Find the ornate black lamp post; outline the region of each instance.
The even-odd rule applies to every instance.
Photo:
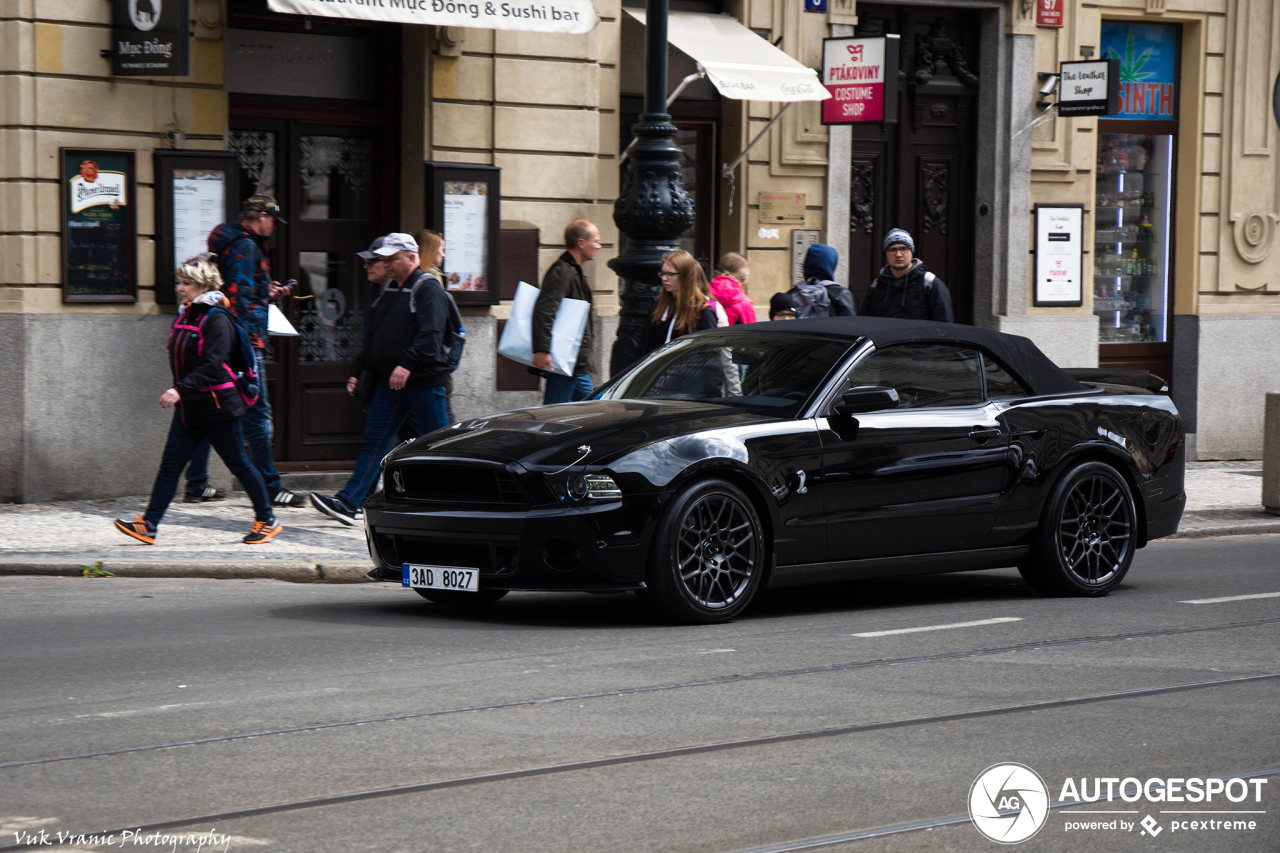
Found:
[[[678,237],[694,223],[694,202],[684,190],[680,162],[681,151],[673,139],[677,130],[666,111],[668,0],[646,0],[646,67],[645,110],[634,129],[635,143],[631,148],[619,198],[615,201],[614,221],[628,239],[624,253],[608,263],[619,276],[621,306],[617,337],[612,350],[610,372],[615,375],[637,361],[646,325],[660,286],[658,274],[663,256],[679,248]]]

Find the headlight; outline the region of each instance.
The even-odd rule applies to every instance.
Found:
[[[561,499],[575,502],[585,500],[618,500],[622,498],[622,492],[614,480],[609,476],[601,474],[570,474],[560,483],[553,483],[553,488]]]

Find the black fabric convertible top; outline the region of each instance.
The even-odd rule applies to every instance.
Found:
[[[900,343],[919,342],[942,342],[966,344],[986,351],[1000,362],[1036,395],[1068,394],[1089,391],[1090,387],[1074,379],[1042,353],[1030,339],[965,325],[927,321],[864,317],[830,317],[804,320],[745,324],[700,333],[819,335],[847,338],[852,342],[866,337],[878,348]]]

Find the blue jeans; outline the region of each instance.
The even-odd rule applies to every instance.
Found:
[[[255,369],[259,377],[261,391],[257,402],[247,410],[242,422],[243,435],[246,441],[249,459],[257,469],[269,493],[274,494],[283,489],[281,478],[274,465],[272,454],[273,431],[272,410],[268,399],[262,350],[255,348]],[[205,440],[197,446],[187,469],[187,493],[198,493],[208,486],[209,480],[208,470],[209,442]]]
[[[153,526],[158,525],[176,492],[182,471],[199,446],[213,447],[233,474],[241,481],[253,504],[256,521],[271,522],[274,517],[267,491],[256,468],[246,457],[240,419],[230,419],[202,427],[189,427],[182,423],[181,415],[175,415],[171,427],[144,519]]]
[[[545,373],[545,383],[543,405],[548,405],[556,403],[576,402],[584,399],[592,393],[594,388],[591,376],[587,374],[576,374],[572,377],[559,374]]]
[[[337,496],[352,508],[360,508],[380,473],[380,460],[391,450],[399,429],[406,417],[412,417],[418,436],[448,426],[444,385],[418,390],[393,390],[384,385],[379,385],[371,402],[358,458],[352,475]]]

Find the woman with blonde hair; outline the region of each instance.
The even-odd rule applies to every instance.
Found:
[[[642,354],[646,354],[678,337],[696,331],[717,328],[716,309],[708,298],[709,288],[703,269],[688,251],[678,250],[665,256],[659,273],[662,286],[653,311],[643,344]]]
[[[730,325],[756,322],[755,306],[744,291],[749,275],[749,268],[746,260],[741,254],[730,252],[721,257],[716,276],[710,281],[710,293],[724,309]]]
[[[231,364],[253,356],[243,352],[248,343],[232,320],[214,255],[206,253],[189,260],[175,271],[177,296],[182,304],[168,340],[169,361],[174,383],[159,399],[161,409],[177,406],[146,512],[132,521],[118,519],[113,523],[120,532],[146,544],[154,544],[159,524],[178,487],[180,475],[200,442],[205,438],[244,487],[253,504],[256,521],[242,541],[247,544],[264,544],[284,529],[277,524],[262,476],[245,455],[241,419],[259,391],[262,379],[254,390],[239,384]]]

